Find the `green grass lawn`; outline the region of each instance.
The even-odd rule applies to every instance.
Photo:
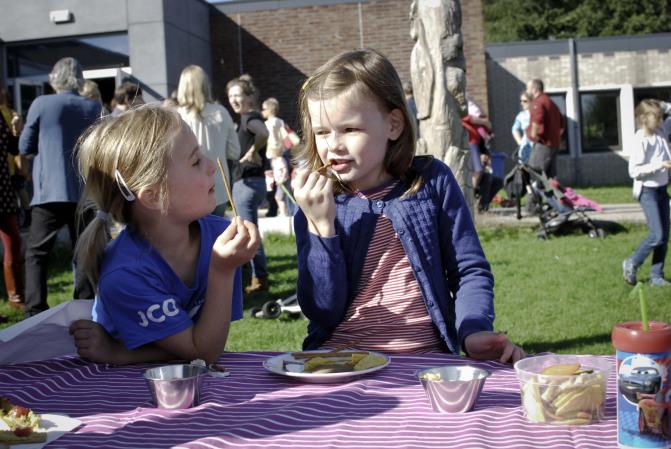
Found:
[[[631,287],[625,284],[621,276],[621,262],[646,235],[646,227],[639,225],[627,225],[624,232],[609,235],[606,239],[590,239],[583,234],[554,237],[546,241],[537,241],[534,230],[527,228],[490,228],[478,230],[496,279],[496,330],[506,330],[510,337],[530,352],[550,351],[564,353],[611,354],[610,331],[614,323],[639,318],[638,300],[628,298]],[[307,320],[284,317],[274,320],[254,319],[249,317],[249,309],[271,299],[286,297],[294,292],[297,273],[294,239],[286,236],[270,235],[264,240],[272,279],[270,293],[263,295],[255,295],[246,299],[244,319],[233,323],[227,350],[234,351],[262,350],[267,351],[298,350],[305,333]],[[72,285],[68,251],[61,248],[57,253],[49,284],[49,303],[54,305],[70,297]],[[650,306],[649,317],[671,323],[671,288],[647,289]],[[648,279],[649,261],[638,274],[643,281]],[[0,305],[0,314],[11,314],[3,301]],[[17,313],[10,316],[12,323],[20,318]]]
[[[616,203],[616,204],[627,203],[636,203],[636,200],[632,196],[632,188],[631,183],[623,186],[595,187],[577,187],[573,189],[578,193],[601,204]]]

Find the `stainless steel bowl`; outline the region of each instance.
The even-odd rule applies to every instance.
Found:
[[[187,409],[199,404],[200,387],[204,376],[208,372],[208,368],[192,365],[169,365],[161,367],[152,368],[145,371],[144,376],[147,381],[155,406],[164,409]]]
[[[491,375],[489,371],[471,366],[446,366],[426,369],[417,372],[417,376],[423,387],[434,411],[444,413],[462,413],[470,411],[474,406],[487,378]]]

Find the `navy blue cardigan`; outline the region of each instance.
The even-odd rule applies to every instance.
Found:
[[[76,91],[65,91],[60,93],[40,96],[34,100],[29,109],[25,126],[19,140],[19,150],[22,155],[35,154],[32,173],[34,190],[31,205],[37,205],[54,202],[78,202],[81,194],[82,184],[77,168],[74,150],[77,140],[84,130],[100,117],[101,106],[99,102],[79,96]]]
[[[303,344],[304,349],[316,349],[325,342],[344,318],[347,310],[356,295],[363,265],[378,217],[383,213],[390,221],[403,246],[421,290],[426,307],[440,338],[450,352],[458,354],[465,337],[477,331],[493,329],[494,314],[493,299],[493,276],[480,244],[470,213],[460,189],[449,168],[438,160],[427,161],[427,157],[417,157],[413,163],[414,167],[422,172],[424,183],[416,194],[401,198],[407,187],[401,183],[383,200],[367,200],[354,195],[336,194],[336,236],[327,238],[322,238],[309,232],[305,215],[299,210],[296,214],[294,223],[298,253],[298,273],[297,292],[300,305],[309,322],[308,335]]]

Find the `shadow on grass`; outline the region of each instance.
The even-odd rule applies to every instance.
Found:
[[[525,351],[529,353],[549,352],[553,352],[564,349],[584,345],[610,343],[611,339],[610,333],[605,333],[595,335],[571,338],[562,340],[548,341],[535,341],[531,343],[527,343],[523,345]]]

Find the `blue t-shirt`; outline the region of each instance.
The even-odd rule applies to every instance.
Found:
[[[200,310],[206,298],[209,266],[212,248],[218,236],[223,232],[230,222],[220,217],[209,215],[198,220],[201,242],[196,272],[196,279],[191,287],[185,285],[164,259],[147,241],[137,234],[124,229],[106,249],[102,264],[97,296],[93,308],[93,320],[101,325],[116,339],[131,349],[174,335],[192,326],[198,319]],[[242,319],[243,313],[241,270],[237,269],[234,278],[232,305],[232,320]]]

